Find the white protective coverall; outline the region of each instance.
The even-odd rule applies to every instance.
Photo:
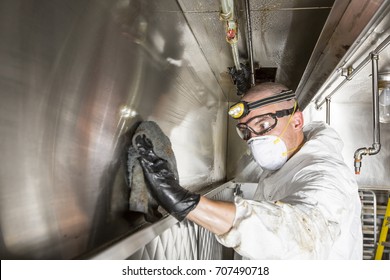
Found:
[[[253,200],[248,200],[235,196],[236,214],[232,228],[226,234],[217,236],[218,241],[225,246],[234,248],[236,252],[245,258],[254,259],[362,259],[362,249],[361,204],[358,192],[358,187],[353,173],[344,163],[341,153],[343,143],[334,129],[321,122],[314,122],[304,127],[305,143],[297,153],[288,160],[282,168],[277,171],[271,172],[265,171],[261,174],[259,183]]]

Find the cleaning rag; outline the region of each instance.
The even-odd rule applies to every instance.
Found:
[[[146,214],[145,215],[145,220],[149,222],[154,222],[161,218],[162,216],[158,209],[158,203],[153,198],[149,192],[146,185],[142,168],[138,160],[139,154],[136,148],[135,140],[138,135],[145,135],[153,143],[155,154],[166,160],[170,168],[178,179],[178,174],[175,157],[170,140],[156,123],[152,121],[144,121],[139,124],[132,138],[132,143],[128,150],[128,160],[127,164],[128,172],[128,182],[130,190],[129,205],[129,210]]]

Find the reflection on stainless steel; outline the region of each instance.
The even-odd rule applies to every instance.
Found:
[[[125,180],[126,147],[129,143],[129,134],[137,121],[154,119],[171,139],[179,164],[179,174],[183,186],[197,189],[210,183],[223,180],[225,176],[226,100],[176,1],[165,1],[163,6],[159,1],[113,0],[42,1],[36,2],[7,0],[0,3],[0,83],[1,87],[0,120],[2,165],[0,171],[0,246],[2,259],[24,258],[39,259],[66,259],[78,257],[101,245],[135,231],[140,224],[140,217],[127,212],[128,191]]]

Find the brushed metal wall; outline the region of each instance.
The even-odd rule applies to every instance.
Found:
[[[343,156],[344,160],[351,170],[354,173],[354,153],[358,148],[365,147],[371,147],[373,142],[372,105],[369,103],[347,103],[331,102],[331,125],[339,134],[344,143],[343,152]],[[390,136],[390,124],[380,124],[381,140],[381,149],[378,154],[370,156],[363,156],[361,171],[360,175],[356,175],[355,177],[360,187],[368,186],[385,188],[390,190]],[[305,122],[316,120],[325,121],[325,108],[318,111],[310,104],[305,113]],[[369,89],[364,95],[371,95]],[[370,77],[367,77],[367,83],[370,83]]]
[[[0,151],[2,159],[0,171],[0,247],[2,259],[66,259],[77,258],[99,246],[135,231],[140,225],[139,217],[127,213],[129,192],[125,183],[126,146],[130,142],[129,133],[137,122],[143,120],[155,120],[170,138],[176,155],[181,184],[195,190],[211,183],[225,180],[227,118],[226,114],[227,100],[194,37],[176,1],[106,0],[42,0],[38,1],[2,0],[0,4]]]

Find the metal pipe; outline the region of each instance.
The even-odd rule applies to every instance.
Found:
[[[378,64],[379,56],[377,53],[373,53],[372,56],[372,72],[373,70],[372,77],[373,99],[373,110],[374,108],[373,117],[373,129],[374,127],[373,134],[374,144],[378,143],[380,149],[380,133],[379,112],[379,93],[378,72]],[[380,151],[378,149],[378,151],[376,153]]]
[[[252,35],[252,28],[250,12],[250,1],[248,0],[246,0],[245,3],[246,18],[247,24],[247,41],[249,58],[250,62],[251,80],[251,86],[254,86],[255,84],[255,76],[254,63],[253,54]]]
[[[331,97],[347,82],[351,80],[358,73],[370,62],[372,53],[376,53],[378,56],[390,43],[390,34],[383,42],[373,51],[355,68],[352,72],[345,76],[345,79],[334,89],[332,91],[327,97]],[[325,99],[320,102],[320,103],[316,102],[316,108],[319,110],[326,101]],[[319,93],[319,97],[323,91],[323,89],[320,94]]]
[[[330,105],[331,99],[330,97],[326,97],[326,122],[329,126],[330,124]]]
[[[378,61],[379,57],[377,52],[370,53],[372,65],[372,82],[373,104],[373,142],[372,147],[367,148],[367,147],[360,148],[356,150],[354,156],[354,160],[355,174],[360,174],[362,155],[373,155],[377,154],[380,150],[381,146],[380,142],[379,111],[379,97],[378,74]]]
[[[239,55],[237,43],[233,43],[231,44],[233,59],[235,66],[235,67],[237,70],[241,70],[241,66],[239,60]]]
[[[220,15],[222,19],[227,20],[233,19],[234,15],[234,5],[233,0],[221,0],[221,10]]]
[[[236,19],[234,8],[234,1],[232,0],[221,0],[220,3],[221,3],[220,20],[225,21],[226,25],[226,38],[227,42],[231,45],[233,59],[235,66],[236,70],[241,70],[241,68],[239,60],[239,55],[237,43],[238,41],[238,25]]]

